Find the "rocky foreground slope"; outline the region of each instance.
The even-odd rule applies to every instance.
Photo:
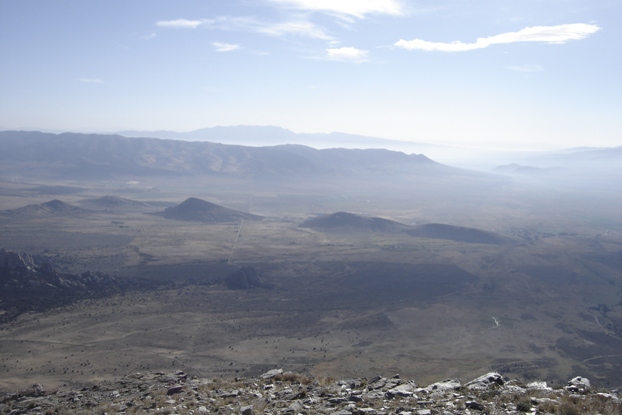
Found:
[[[78,389],[63,389],[48,391],[41,385],[0,397],[0,414],[239,414],[243,415],[264,414],[293,415],[301,414],[364,415],[396,414],[407,415],[527,414],[590,414],[613,415],[622,413],[622,402],[617,391],[599,392],[591,389],[589,379],[579,377],[570,380],[566,386],[554,389],[543,382],[523,383],[505,380],[497,373],[489,373],[465,384],[455,379],[448,379],[421,388],[415,381],[402,379],[397,375],[391,378],[377,377],[372,379],[362,378],[340,380],[328,379],[316,379],[295,373],[285,373],[276,369],[266,373],[259,378],[227,380],[191,378],[185,373],[134,373],[115,382],[107,382]]]

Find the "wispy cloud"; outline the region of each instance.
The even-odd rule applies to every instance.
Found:
[[[151,34],[141,36],[142,39],[146,40],[150,40],[158,36],[157,35],[156,33],[149,33]]]
[[[174,28],[195,29],[200,26],[214,22],[211,20],[206,19],[196,20],[189,20],[180,18],[175,20],[161,21],[156,22],[156,25],[161,27]]]
[[[333,37],[327,33],[324,29],[309,21],[298,18],[297,19],[279,23],[272,23],[258,20],[254,17],[240,16],[235,17],[229,16],[220,16],[213,19],[205,19],[193,20],[181,19],[165,21],[157,21],[156,25],[162,27],[195,29],[202,26],[213,30],[232,31],[243,31],[263,34],[273,36],[284,36],[291,35],[331,41]]]
[[[526,65],[512,66],[508,66],[507,69],[520,72],[528,72],[532,73],[545,71],[544,70],[544,69],[541,65],[533,64],[524,64]]]
[[[99,84],[103,83],[103,80],[96,78],[80,78],[79,81],[85,83],[99,83]]]
[[[309,21],[291,21],[277,24],[270,24],[259,26],[257,28],[257,32],[274,36],[295,35],[307,37],[324,40],[333,40],[332,36],[328,35],[325,31]]]
[[[219,42],[213,42],[212,44],[217,52],[227,52],[236,50],[240,48],[240,46],[236,44],[223,43]]]
[[[465,43],[458,41],[448,43],[440,42],[431,42],[419,39],[409,40],[400,40],[394,44],[394,46],[410,50],[438,51],[445,52],[460,52],[486,48],[492,45],[499,44],[505,44],[523,42],[537,42],[558,44],[562,44],[572,40],[581,40],[598,31],[600,27],[590,24],[568,24],[553,26],[540,26],[528,27],[516,32],[509,32],[485,38],[479,38],[473,43]]]
[[[366,62],[370,51],[358,49],[353,47],[342,47],[340,48],[330,48],[326,49],[327,54],[327,58],[331,60],[348,61],[358,63]]]
[[[323,12],[337,15],[363,18],[369,14],[377,14],[400,15],[405,14],[405,9],[401,1],[395,0],[270,0],[271,2],[302,10]]]

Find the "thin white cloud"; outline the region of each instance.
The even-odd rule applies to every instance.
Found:
[[[494,36],[483,38],[479,38],[473,43],[465,43],[458,41],[448,43],[440,42],[431,42],[419,39],[407,41],[402,39],[395,43],[394,46],[410,50],[438,51],[445,52],[460,52],[486,48],[495,44],[505,44],[523,42],[539,42],[557,44],[562,44],[572,40],[582,40],[601,29],[595,25],[578,23],[579,24],[568,24],[553,26],[540,26],[528,27],[516,32],[509,32]]]
[[[157,35],[156,33],[149,33],[151,34],[141,36],[142,39],[146,40],[150,40],[158,36]]]
[[[227,52],[236,50],[240,48],[240,46],[236,44],[223,43],[219,42],[213,42],[212,44],[217,52]]]
[[[232,31],[242,31],[258,33],[273,36],[284,36],[291,35],[300,36],[323,40],[332,41],[333,37],[328,34],[325,30],[311,22],[301,19],[277,23],[271,23],[258,20],[254,17],[240,16],[236,17],[228,16],[220,16],[213,19],[188,20],[184,19],[157,22],[156,25],[161,27],[176,28],[185,28],[194,29],[203,26],[213,30]]]
[[[369,14],[376,14],[401,15],[405,14],[405,9],[401,1],[395,0],[271,0],[272,2],[303,10],[323,12],[344,16],[350,16],[358,18],[363,18]]]
[[[256,28],[259,33],[275,36],[295,35],[324,40],[333,40],[332,36],[329,35],[323,30],[311,22],[305,21],[291,21],[282,23],[263,25]]]
[[[176,19],[177,20],[160,21],[156,22],[156,25],[161,27],[174,28],[195,29],[202,25],[208,24],[213,21],[205,19],[198,20]]]
[[[540,72],[544,71],[544,69],[541,65],[533,64],[524,64],[526,65],[514,66],[508,66],[507,69],[520,72],[527,72],[531,73]]]
[[[370,51],[358,49],[353,47],[342,47],[340,48],[330,48],[326,49],[328,59],[335,60],[344,61],[348,61],[358,63],[366,62]]]
[[[96,78],[80,78],[79,81],[85,83],[99,83],[99,84],[103,83],[103,80]]]

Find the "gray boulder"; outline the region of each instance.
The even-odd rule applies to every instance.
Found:
[[[283,370],[281,369],[273,369],[261,375],[261,379],[270,379],[274,377],[283,373]]]
[[[586,377],[577,376],[569,381],[567,385],[564,389],[570,392],[584,392],[590,390],[590,382]]]
[[[427,393],[442,393],[446,391],[453,390],[457,390],[462,387],[461,382],[457,379],[445,379],[445,380],[438,382],[432,384],[421,390],[425,391]]]
[[[498,373],[494,372],[490,372],[471,381],[465,384],[466,387],[471,390],[483,390],[498,386],[503,386],[504,382],[502,376]]]
[[[416,384],[412,383],[405,383],[397,386],[387,391],[387,397],[392,398],[396,396],[404,397],[413,396],[416,388]]]

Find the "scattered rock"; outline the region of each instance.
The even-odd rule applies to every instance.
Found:
[[[281,369],[273,369],[261,375],[261,379],[270,379],[274,377],[283,373],[283,370]]]
[[[387,391],[387,396],[391,398],[397,396],[406,397],[413,396],[415,391],[416,385],[410,383],[406,383],[397,386]]]
[[[183,389],[183,385],[177,385],[179,386],[174,386],[169,388],[167,391],[167,395],[172,395],[180,393]]]
[[[447,379],[442,381],[434,383],[425,388],[420,389],[427,393],[434,393],[443,392],[451,390],[459,390],[462,386],[458,379]]]
[[[499,386],[503,386],[504,382],[502,376],[495,372],[490,372],[471,381],[464,385],[470,390],[483,390],[488,389],[492,387]]]
[[[542,382],[536,381],[538,382],[532,382],[527,384],[527,388],[529,389],[538,390],[552,390],[552,388],[548,387],[547,383],[546,382]]]
[[[465,403],[465,407],[469,409],[475,409],[473,410],[483,411],[485,408],[485,406],[475,401],[466,401]]]
[[[487,413],[499,415],[515,415],[528,408],[534,414],[542,408],[575,405],[566,413],[585,413],[587,407],[601,408],[606,401],[608,413],[622,413],[622,404],[617,391],[591,392],[588,379],[580,377],[572,379],[565,388],[554,390],[542,382],[531,382],[527,388],[516,387],[515,382],[500,383],[500,374],[490,373],[462,386],[457,379],[448,379],[417,389],[414,381],[391,378],[375,378],[365,386],[365,379],[351,379],[340,381],[317,381],[302,385],[293,377],[273,378],[283,372],[279,369],[275,369],[256,379],[214,380],[191,378],[182,372],[133,374],[114,382],[106,382],[77,390],[63,390],[46,391],[42,385],[35,385],[19,393],[0,395],[0,414],[53,413],[126,413],[258,415],[262,414],[285,415],[311,414],[343,415],[447,415]],[[425,400],[417,397],[426,394]],[[580,390],[578,395],[573,388]]]

